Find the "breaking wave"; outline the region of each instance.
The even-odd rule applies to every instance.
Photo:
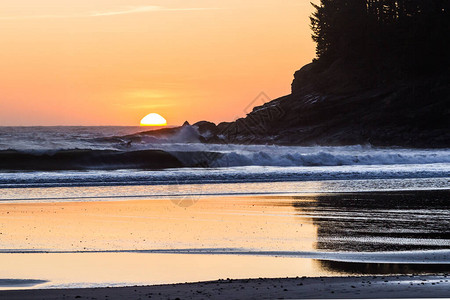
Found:
[[[238,166],[330,166],[357,165],[387,165],[410,164],[421,164],[450,163],[450,150],[432,150],[394,149],[384,149],[345,147],[271,147],[267,147],[263,150],[249,151],[229,151],[219,158],[216,159],[214,163],[219,167]]]
[[[92,127],[18,128],[0,128],[0,187],[112,185],[137,185],[217,183],[234,182],[268,182],[322,180],[425,178],[450,178],[450,149],[430,149],[380,148],[365,145],[343,146],[287,146],[265,145],[209,144],[200,143],[198,133],[191,125],[174,132],[173,128],[163,129],[159,135],[136,132],[137,128]],[[449,186],[447,181],[438,186]]]
[[[34,151],[0,150],[0,170],[85,170],[96,169],[103,170],[126,169],[157,169],[191,167],[216,168],[252,166],[295,167],[330,166],[340,166],[363,165],[367,166],[384,165],[403,165],[450,164],[450,150],[381,149],[366,147],[301,147],[222,145],[208,145],[196,143],[198,144],[154,144],[150,147],[136,147],[126,150],[107,150],[85,149]]]

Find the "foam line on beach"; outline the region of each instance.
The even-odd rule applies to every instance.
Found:
[[[449,184],[450,178],[400,179],[352,180],[333,180],[316,182],[312,181],[287,181],[276,185],[272,182],[250,183],[204,184],[191,184],[187,183],[156,185],[144,183],[112,186],[99,186],[96,190],[89,187],[66,187],[62,183],[56,194],[54,189],[40,189],[38,193],[31,193],[23,186],[14,184],[15,188],[4,188],[0,174],[0,203],[21,201],[26,202],[88,202],[139,199],[161,199],[181,197],[194,197],[198,198],[213,197],[267,195],[292,196],[305,195],[317,193],[326,194],[382,192],[431,191],[446,191],[450,190]],[[23,190],[16,189],[21,186]],[[39,177],[40,173],[34,176]]]
[[[308,181],[361,180],[381,180],[394,179],[407,181],[416,178],[421,178],[425,180],[434,179],[442,183],[433,185],[417,183],[416,187],[425,188],[449,187],[450,163],[437,164],[372,166],[352,165],[348,166],[270,167],[257,166],[224,168],[189,168],[159,169],[156,173],[155,169],[150,169],[86,170],[70,171],[66,170],[52,171],[39,171],[13,172],[0,169],[0,188],[54,187],[99,186],[166,185],[166,186],[192,184],[241,183],[285,182]],[[122,160],[123,164],[131,163],[131,160]],[[382,184],[377,189],[382,189]]]
[[[286,196],[311,195],[319,193],[324,194],[341,194],[364,193],[394,192],[421,191],[446,191],[450,190],[450,187],[439,187],[419,188],[414,187],[410,188],[400,188],[368,190],[362,189],[344,192],[340,191],[322,190],[303,191],[299,192],[294,190],[290,191],[277,191],[273,192],[267,191],[255,191],[237,192],[239,191],[227,192],[220,191],[214,192],[191,193],[187,194],[182,192],[174,193],[135,194],[116,195],[84,196],[78,196],[42,197],[0,198],[0,203],[4,202],[19,201],[28,202],[26,201],[59,202],[77,202],[100,201],[105,201],[129,199],[143,199],[147,200],[152,199],[167,199],[191,197],[201,198],[212,197],[243,196]],[[341,216],[323,215],[314,215],[314,218],[341,219],[347,218]],[[367,217],[359,217],[351,216],[351,219],[367,220]],[[296,215],[296,217],[310,217],[313,215]],[[385,220],[390,220],[389,218],[385,218]],[[379,216],[378,220],[382,220]]]
[[[434,250],[406,251],[363,252],[337,252],[303,251],[269,251],[260,250],[254,251],[246,249],[226,248],[193,248],[191,249],[170,249],[114,250],[84,250],[76,251],[33,249],[6,249],[0,250],[0,254],[31,254],[35,253],[62,254],[104,253],[125,253],[170,254],[197,255],[238,255],[261,256],[292,257],[305,258],[336,261],[358,263],[388,263],[411,264],[441,264],[450,265],[450,249]]]

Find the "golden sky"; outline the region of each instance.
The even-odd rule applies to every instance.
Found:
[[[288,94],[294,71],[314,58],[314,45],[310,36],[309,17],[313,9],[307,0],[285,0],[281,2],[272,0],[182,0],[151,1],[137,0],[1,0],[0,5],[0,114],[0,125],[137,125],[144,115],[155,112],[165,117],[170,125],[182,124],[186,119],[192,123],[201,120],[209,120],[214,122],[229,121],[246,115],[245,109],[262,91],[272,98]]]

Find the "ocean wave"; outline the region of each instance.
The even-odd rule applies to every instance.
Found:
[[[432,149],[378,148],[367,145],[339,146],[290,146],[268,145],[207,144],[199,142],[202,137],[194,126],[184,126],[180,128],[167,128],[156,131],[136,132],[140,128],[132,127],[24,127],[0,128],[0,170],[52,170],[117,169],[155,169],[177,167],[192,167],[219,168],[245,166],[310,167],[318,166],[387,165],[446,164],[450,163],[450,149]]]
[[[92,169],[160,169],[165,168],[196,167],[215,168],[249,166],[304,167],[312,166],[387,165],[448,164],[450,160],[450,151],[441,150],[436,152],[421,150],[391,149],[387,150],[375,149],[367,149],[359,150],[344,148],[316,147],[318,148],[298,147],[254,146],[249,149],[244,149],[238,145],[211,145],[171,144],[149,149],[110,150],[85,149],[59,150],[30,150],[26,151],[8,150],[0,150],[0,170],[69,170]]]
[[[100,169],[104,170],[117,169],[156,169],[182,167],[183,166],[177,158],[166,152],[158,150],[125,151],[105,150],[74,149],[76,150],[70,150],[27,152],[12,150],[6,150],[0,151],[0,170],[79,170]]]
[[[242,166],[252,165],[267,166],[331,166],[354,165],[383,165],[406,164],[418,164],[441,163],[446,163],[450,162],[450,155],[441,156],[433,154],[428,155],[412,153],[407,154],[391,153],[332,153],[321,151],[314,153],[307,153],[297,152],[281,154],[272,153],[263,151],[253,153],[244,153],[230,152],[215,160],[212,165],[219,167]]]

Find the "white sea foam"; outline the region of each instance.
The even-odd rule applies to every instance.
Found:
[[[325,148],[319,147],[312,148],[304,147],[292,147],[292,150],[288,147],[270,148],[266,149],[262,147],[260,151],[232,151],[227,153],[216,161],[217,166],[244,166],[248,165],[271,166],[331,166],[354,165],[384,165],[450,163],[450,151],[442,150],[434,150],[378,149],[352,149],[348,147]]]
[[[169,140],[163,137],[153,138],[143,135],[128,145],[124,136],[137,132],[140,128],[130,127],[0,127],[0,150],[12,149],[30,152],[53,152],[63,149],[109,149],[125,151],[132,151],[156,149],[172,153],[187,166],[193,166],[193,160],[203,162],[202,166],[209,168],[195,168],[169,169],[157,171],[137,170],[80,171],[18,172],[0,171],[0,187],[107,185],[138,185],[218,183],[237,182],[304,181],[426,178],[450,178],[450,149],[427,149],[379,148],[368,145],[342,146],[338,147],[316,146],[305,147],[295,146],[215,144],[204,144],[197,142],[197,134],[191,127],[187,127]],[[435,188],[449,188],[449,182],[444,180]]]
[[[163,135],[158,138],[140,134],[133,134],[141,129],[137,127],[0,127],[0,150],[14,149],[12,150],[39,152],[76,149],[109,150],[113,149],[127,151],[155,149],[171,152],[216,152],[223,155],[217,156],[209,156],[205,153],[206,158],[213,158],[216,167],[244,166],[325,166],[358,165],[432,164],[437,163],[450,163],[450,149],[416,149],[394,148],[378,148],[368,145],[344,146],[336,147],[316,146],[308,147],[264,145],[203,144],[198,142],[198,135],[194,128],[188,126],[183,128],[176,134],[169,138]],[[138,138],[127,144],[129,134]]]
[[[450,163],[450,149],[427,149],[389,148],[380,148],[369,146],[356,145],[354,146],[312,146],[308,147],[302,146],[251,145],[217,144],[185,143],[176,143],[142,144],[134,145],[133,148],[137,150],[150,149],[158,149],[170,152],[177,155],[177,152],[205,152],[201,158],[212,162],[212,166],[219,167],[252,166],[331,166],[356,165],[387,165],[420,164]],[[214,156],[210,152],[221,154]],[[180,156],[181,161],[184,158]]]

